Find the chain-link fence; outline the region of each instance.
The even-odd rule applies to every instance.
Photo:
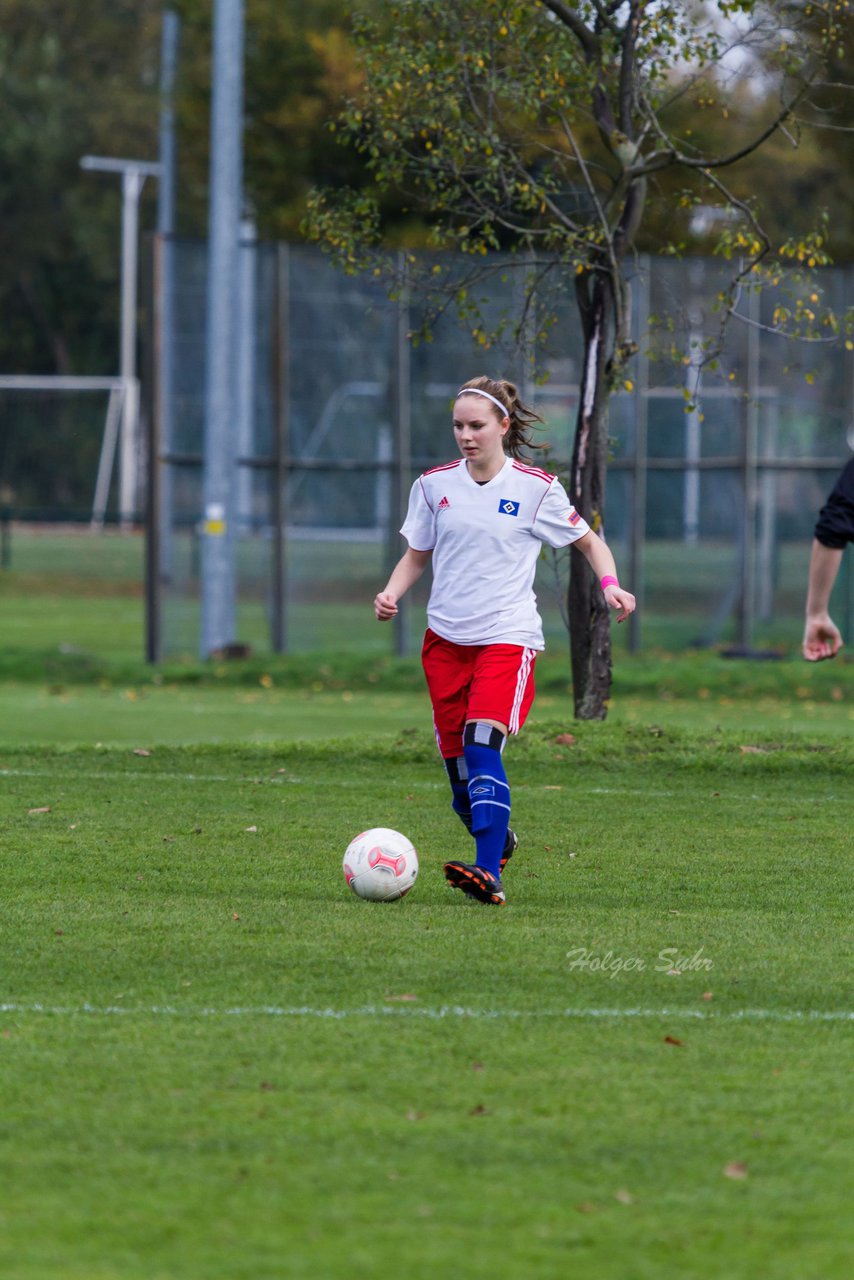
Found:
[[[245,244],[238,307],[235,509],[237,520],[237,645],[303,651],[351,646],[376,651],[391,645],[390,631],[374,624],[370,602],[403,548],[398,532],[411,482],[423,469],[456,456],[448,409],[459,383],[483,371],[516,380],[544,417],[551,467],[565,465],[571,453],[583,348],[570,280],[558,298],[547,344],[523,358],[509,341],[484,351],[465,324],[448,314],[434,328],[431,342],[411,342],[422,320],[417,299],[390,301],[380,281],[340,274],[316,249]],[[720,328],[715,301],[729,279],[729,264],[706,261],[641,260],[633,281],[634,330],[642,341],[629,386],[613,395],[606,531],[621,572],[643,602],[625,642],[632,647],[727,643],[740,649],[791,642],[801,622],[811,527],[837,472],[847,456],[846,432],[854,419],[854,365],[839,343],[793,343],[770,332],[776,298],[747,292],[714,371],[698,369],[703,343]],[[155,602],[160,652],[196,651],[199,635],[199,527],[202,509],[205,298],[205,247],[198,243],[173,243],[169,280],[157,284],[173,290],[172,384],[162,397],[156,434],[159,463],[159,568]],[[563,558],[543,555],[537,590],[550,644],[565,644]],[[393,644],[403,654],[416,644],[427,586],[422,584],[401,614]],[[517,308],[519,283],[510,272],[483,290],[482,306],[494,316]],[[841,311],[850,294],[851,272],[834,269],[820,277],[826,301]]]
[[[486,351],[452,313],[433,326],[432,342],[411,342],[423,318],[417,298],[390,301],[382,281],[342,275],[314,248],[246,244],[242,250],[234,359],[238,392],[234,428],[237,600],[236,644],[257,650],[323,651],[347,645],[361,650],[411,652],[417,644],[428,584],[420,583],[394,629],[376,626],[370,602],[403,548],[398,533],[411,481],[424,469],[455,456],[449,409],[459,382],[483,372],[511,377],[546,420],[547,465],[558,470],[571,456],[583,346],[570,279],[553,289],[555,320],[546,340],[523,358],[509,340]],[[815,517],[854,441],[854,358],[837,343],[793,343],[771,333],[775,297],[745,292],[716,370],[698,370],[698,354],[721,324],[714,302],[730,277],[729,263],[639,260],[631,286],[639,350],[611,404],[611,454],[604,528],[623,576],[643,606],[616,640],[635,649],[719,643],[746,650],[794,643],[800,631],[810,539]],[[203,242],[158,241],[143,359],[143,401],[156,463],[138,467],[149,493],[150,546],[148,596],[150,656],[196,654],[200,641],[200,528],[202,513],[207,253]],[[104,460],[109,416],[108,392],[25,393],[17,385],[0,388],[0,533],[24,506],[33,514],[87,519]],[[549,647],[565,646],[566,564],[548,553],[541,561],[537,589]],[[520,272],[509,271],[483,288],[482,306],[491,318],[521,311]],[[852,270],[822,271],[823,299],[841,312],[852,294]],[[42,496],[34,462],[18,495],[4,482],[5,471],[24,456],[36,459],[51,483]],[[849,556],[833,605],[850,632],[854,583]]]

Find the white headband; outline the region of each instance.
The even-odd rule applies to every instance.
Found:
[[[459,389],[456,399],[465,394],[475,394],[487,398],[500,409],[503,417],[510,417],[510,410],[497,398],[485,391],[477,388],[466,387]]]

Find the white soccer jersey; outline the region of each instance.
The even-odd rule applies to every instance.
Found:
[[[401,531],[412,549],[433,552],[433,583],[428,605],[429,628],[448,641],[464,645],[511,643],[535,649],[544,648],[543,630],[533,587],[537,561],[543,542],[556,549],[569,544],[589,532],[589,527],[572,505],[557,477],[508,457],[500,473],[482,486],[472,478],[463,458],[427,471],[412,486],[407,516]]]

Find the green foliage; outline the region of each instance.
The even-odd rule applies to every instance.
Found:
[[[717,16],[694,4],[575,5],[549,0],[530,5],[488,0],[458,8],[431,0],[398,0],[389,31],[364,18],[355,26],[366,83],[339,118],[344,137],[364,158],[381,191],[405,192],[433,225],[432,248],[458,250],[465,264],[410,260],[406,277],[427,310],[426,337],[434,314],[453,302],[484,349],[502,334],[510,318],[486,319],[472,290],[490,274],[523,273],[524,303],[512,323],[521,358],[532,364],[537,344],[556,313],[555,285],[564,296],[573,285],[584,343],[570,489],[571,500],[595,531],[601,527],[604,509],[609,397],[628,384],[627,365],[639,348],[625,267],[662,189],[655,187],[663,174],[679,180],[678,207],[686,220],[709,199],[712,219],[724,218],[718,248],[727,261],[739,250],[730,283],[719,293],[720,329],[686,359],[698,366],[719,360],[727,325],[745,292],[765,283],[773,247],[752,199],[742,199],[727,183],[727,172],[786,127],[813,87],[819,59],[838,43],[841,14],[837,0],[808,7],[727,3]],[[690,94],[701,108],[717,105],[730,41],[742,55],[762,60],[762,72],[780,96],[767,123],[751,122],[743,139],[705,135],[697,143],[678,106]],[[590,574],[571,574],[567,606],[576,711],[583,718],[603,717],[611,675],[607,610],[592,590]],[[773,331],[814,340],[838,341],[842,330],[854,330],[854,308],[844,318],[797,303],[801,262],[811,269],[828,260],[825,237],[807,226],[778,246],[771,277],[795,290],[794,313],[784,305],[776,313]],[[311,200],[307,229],[349,271],[374,261],[377,274],[389,269],[376,249],[379,225],[375,203],[363,210],[333,194],[319,192]],[[682,254],[686,241],[674,237],[657,247],[662,253]],[[686,389],[686,408],[695,408],[694,396]]]
[[[5,319],[0,347],[0,368],[14,372],[115,373],[117,363],[116,284],[119,264],[120,182],[116,177],[81,173],[79,163],[82,154],[156,156],[157,99],[151,73],[156,63],[160,3],[125,0],[86,8],[68,3],[52,3],[36,22],[28,0],[2,0],[0,7],[0,72],[5,122],[0,141],[0,303]],[[70,445],[68,432],[58,443],[59,450]]]
[[[814,57],[826,57],[849,27],[839,5],[775,6],[773,15],[751,2],[719,6],[722,22],[689,5],[625,6],[620,11],[585,5],[477,3],[460,10],[444,4],[400,0],[387,27],[363,15],[355,23],[364,83],[334,128],[363,158],[380,191],[404,194],[430,223],[433,249],[453,248],[475,260],[468,272],[448,274],[442,266],[410,264],[410,277],[422,293],[457,297],[475,332],[480,332],[466,284],[508,266],[495,264],[496,249],[518,254],[528,293],[548,305],[546,280],[558,265],[576,275],[581,314],[593,309],[596,285],[609,280],[616,336],[609,346],[610,387],[617,385],[635,345],[630,337],[619,263],[633,245],[668,255],[710,247],[738,264],[723,310],[732,311],[743,283],[764,283],[772,250],[777,278],[792,257],[813,267],[828,259],[828,244],[838,219],[826,219],[821,233],[809,222],[794,217],[784,231],[777,211],[775,248],[761,221],[764,217],[755,198],[757,167],[767,145],[792,144],[790,118],[808,103]],[[369,204],[317,191],[309,200],[308,233],[327,246],[346,269],[389,269],[376,249],[381,227],[376,199]],[[732,90],[718,66],[734,42],[780,95],[766,106],[741,84]],[[706,222],[725,218],[717,240],[693,228],[696,209],[707,210]],[[484,328],[485,346],[496,336]],[[781,330],[802,336],[797,325]]]
[[[5,321],[0,339],[0,367],[4,372],[110,374],[117,371],[121,182],[117,176],[79,171],[84,153],[155,160],[158,152],[161,0],[96,0],[82,6],[69,0],[52,0],[36,22],[30,0],[0,0],[0,78],[4,123],[0,144],[0,299]],[[360,183],[363,166],[337,146],[326,125],[343,92],[357,92],[360,79],[341,4],[334,0],[303,4],[295,0],[250,0],[246,7],[245,97],[246,101],[245,156],[247,198],[262,236],[295,238],[309,186],[324,181]],[[178,231],[190,234],[206,233],[209,138],[211,7],[209,0],[175,0],[182,23],[176,91],[178,158]],[[142,236],[153,227],[157,182],[148,181],[142,196]],[[61,430],[57,450],[72,449],[72,431]]]

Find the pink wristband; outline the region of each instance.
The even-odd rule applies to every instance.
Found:
[[[609,586],[619,587],[619,583],[617,578],[611,575],[605,575],[600,580],[603,591]]]

